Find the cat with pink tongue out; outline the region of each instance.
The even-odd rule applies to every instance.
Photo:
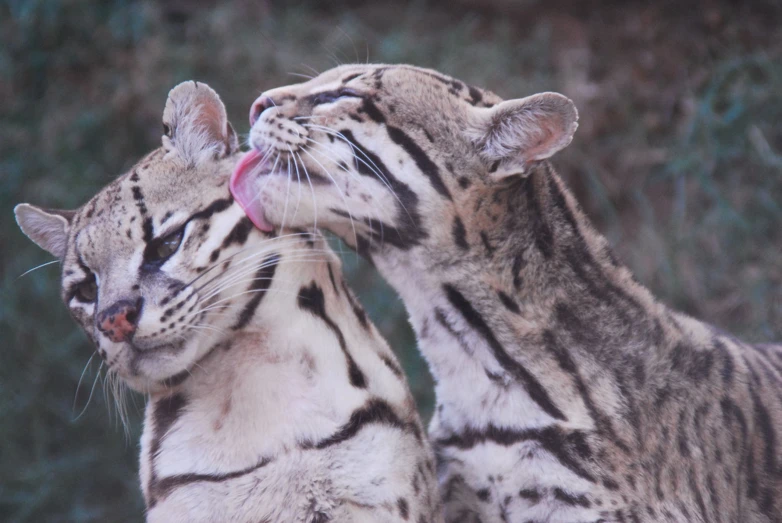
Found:
[[[649,521],[739,521],[751,523],[779,521],[782,510],[782,456],[776,444],[782,432],[782,347],[775,345],[751,346],[659,303],[613,255],[606,239],[595,230],[547,159],[571,143],[579,118],[573,102],[558,93],[545,93],[504,101],[494,94],[434,71],[405,65],[362,65],[339,66],[304,83],[266,91],[250,110],[252,150],[231,178],[234,194],[258,228],[282,225],[295,228],[324,227],[371,260],[403,299],[422,352],[435,378],[437,407],[429,431],[439,460],[438,473],[447,521],[463,523],[547,523]]]
[[[250,177],[242,178],[239,174],[250,172],[259,171],[263,169],[265,163],[264,159],[265,155],[256,149],[252,149],[244,155],[234,169],[233,175],[230,180],[230,190],[237,202],[242,208],[253,223],[260,230],[266,232],[273,232],[274,228],[266,219],[262,208],[258,200],[258,192],[256,187],[252,184],[242,183],[243,180],[249,180]]]

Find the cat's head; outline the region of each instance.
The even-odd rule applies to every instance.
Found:
[[[569,144],[577,127],[577,110],[571,101],[558,93],[543,93],[503,102],[498,96],[432,70],[403,65],[344,65],[328,71],[304,83],[276,88],[262,94],[250,108],[252,150],[236,168],[231,190],[257,225],[267,230],[273,225],[308,226],[315,223],[333,231],[358,248],[385,244],[404,251],[423,244],[458,255],[464,254],[465,232],[478,236],[476,220],[469,216],[485,201]]]
[[[218,95],[204,83],[186,82],[171,90],[164,110],[162,144],[74,212],[44,209],[25,203],[15,208],[18,225],[31,240],[60,259],[62,266],[62,296],[73,317],[90,338],[107,366],[138,391],[154,392],[177,383],[231,332],[247,324],[249,312],[259,295],[247,289],[264,290],[276,265],[276,255],[261,246],[269,236],[256,230],[234,202],[227,185],[239,151],[237,138]]]

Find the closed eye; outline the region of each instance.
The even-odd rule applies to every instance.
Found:
[[[362,98],[362,95],[352,89],[346,88],[342,88],[337,90],[318,93],[311,97],[311,101],[312,105],[320,105],[329,103],[333,103],[344,98]]]

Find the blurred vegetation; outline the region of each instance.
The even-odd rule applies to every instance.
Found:
[[[236,127],[246,133],[246,109],[259,92],[346,61],[408,62],[438,69],[511,98],[545,90],[561,90],[575,100],[583,116],[575,141],[555,162],[591,215],[638,277],[667,303],[752,340],[782,339],[782,100],[782,18],[778,2],[702,2],[697,9],[684,2],[455,1],[361,2],[167,1],[5,0],[0,6],[0,434],[0,521],[138,521],[143,511],[137,480],[137,447],[142,397],[126,437],[98,383],[86,408],[98,368],[94,361],[80,377],[92,351],[59,300],[57,263],[19,278],[26,270],[51,259],[22,236],[12,219],[12,205],[25,201],[64,209],[78,206],[160,141],[160,119],[167,91],[180,80],[204,80],[221,93]],[[428,415],[432,402],[431,380],[416,350],[401,303],[366,264],[349,255],[346,262],[352,284],[402,359],[423,412]]]

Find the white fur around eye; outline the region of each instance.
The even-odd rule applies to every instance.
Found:
[[[80,301],[74,295],[68,304],[70,309],[74,311],[80,310],[92,316],[95,312],[95,302],[87,303]]]

